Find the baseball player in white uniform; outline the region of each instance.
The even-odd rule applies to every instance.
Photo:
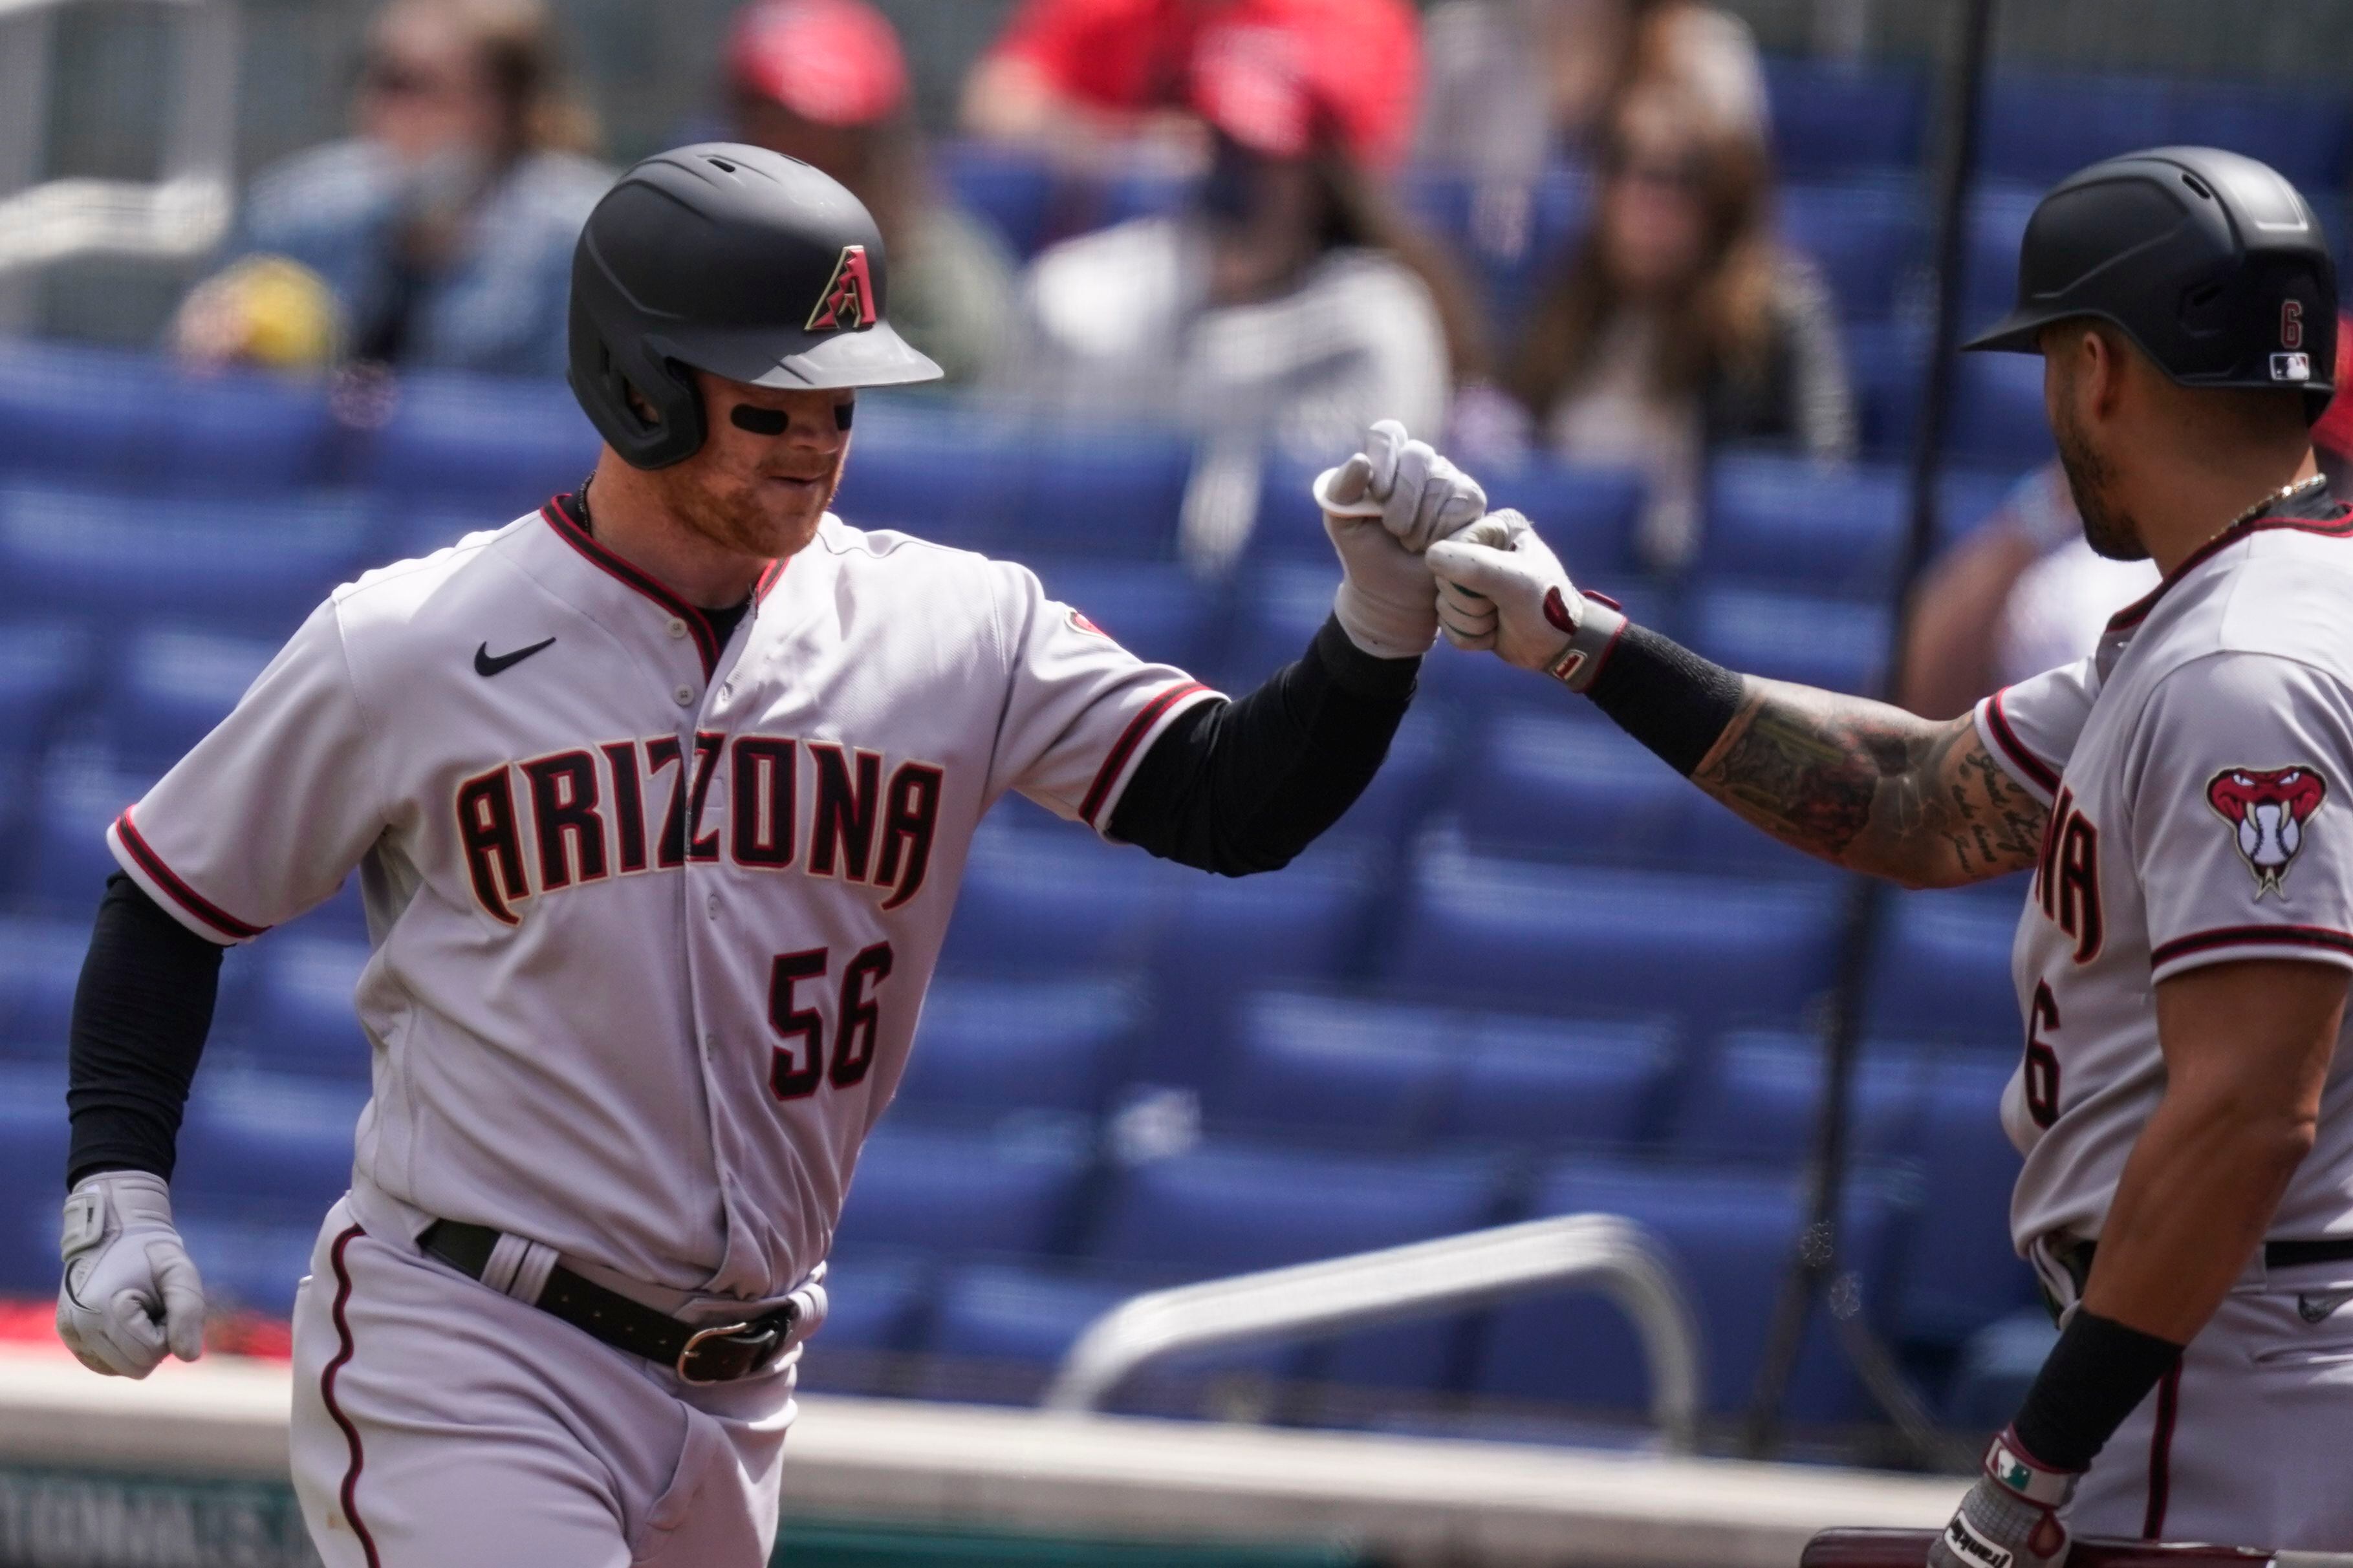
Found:
[[[292,1472],[310,1528],[329,1567],[765,1563],[798,1346],[824,1318],[824,1261],[861,1144],[897,1087],[978,819],[1009,790],[1113,838],[1229,875],[1279,868],[1343,812],[1377,770],[1438,626],[1419,548],[1484,509],[1475,485],[1389,426],[1322,486],[1345,575],[1332,618],[1302,659],[1238,701],[1131,655],[1018,567],[848,524],[827,510],[848,452],[855,389],[937,374],[885,324],[885,257],[866,210],[817,170],[751,147],[712,143],[656,156],[626,174],[589,219],[575,262],[572,383],[607,445],[589,481],[511,524],[335,590],[217,729],[113,826],[116,859],[76,1006],[60,1336],[95,1370],[134,1377],[202,1345],[202,1281],[171,1225],[172,1139],[209,1019],[219,952],[316,905],[358,870],[374,947],[356,997],[375,1058],[349,1194],[328,1215],[295,1310]]]
[[[2105,556],[2155,561],[2160,585],[2114,618],[2094,657],[2011,687],[1952,722],[1725,671],[1578,592],[1523,519],[1501,513],[1429,552],[1450,639],[1564,679],[1715,797],[1775,836],[1840,864],[1915,886],[1948,886],[2033,869],[2013,958],[2025,1044],[2000,1115],[2026,1159],[2012,1205],[2013,1233],[2063,1323],[2059,1343],[1930,1557],[1945,1568],[2049,1568],[2077,1534],[2343,1551],[2353,1546],[2353,1062],[2339,1049],[2353,946],[2353,509],[2325,495],[2306,428],[2331,390],[2335,276],[2311,208],[2274,170],[2226,152],[2173,147],[2108,161],[2064,181],[2040,205],[2024,239],[2019,309],[1971,346],[2042,353],[2052,425],[2089,542]]]

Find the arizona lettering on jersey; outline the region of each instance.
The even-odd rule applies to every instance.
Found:
[[[2157,984],[2202,964],[2253,958],[2307,960],[2353,967],[2353,818],[2337,818],[2329,795],[2353,762],[2353,651],[2342,635],[2342,605],[2353,593],[2353,508],[2324,502],[2312,515],[2267,514],[2228,531],[2189,559],[2152,595],[2116,616],[2094,657],[2011,688],[1978,704],[1976,723],[1989,751],[2052,810],[2012,956],[2025,1047],[2002,1109],[2006,1128],[2026,1158],[2012,1209],[2013,1238],[2023,1253],[2041,1237],[2097,1237],[2129,1150],[2163,1094],[2164,1072],[2152,991]],[[2353,1232],[2353,1051],[2340,1049],[2325,1093],[2319,1142],[2296,1173],[2274,1223],[2274,1235],[2309,1237]]]
[[[1137,762],[1171,719],[1213,694],[1176,669],[1141,661],[1053,601],[1023,569],[826,518],[813,544],[768,576],[731,638],[596,542],[575,513],[559,504],[432,556],[369,574],[321,605],[224,723],[120,819],[110,837],[123,868],[187,926],[218,942],[244,941],[324,900],[357,868],[375,946],[355,998],[374,1051],[375,1096],[360,1124],[353,1183],[367,1204],[495,1226],[631,1278],[680,1289],[762,1299],[790,1288],[824,1257],[860,1146],[896,1088],[978,820],[1008,790],[1103,831]]]
[[[699,731],[690,762],[677,735],[606,742],[493,768],[459,782],[451,805],[477,904],[501,923],[519,924],[523,900],[615,876],[678,869],[697,861],[804,874],[869,886],[883,910],[902,906],[922,889],[930,862],[945,775],[935,764],[906,759],[885,772],[883,753],[830,742]],[[732,806],[722,819],[690,837],[687,824],[704,822],[712,781],[724,771]]]

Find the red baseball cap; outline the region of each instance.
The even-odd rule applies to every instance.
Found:
[[[1230,16],[1205,27],[1194,46],[1189,70],[1190,98],[1203,118],[1243,145],[1271,157],[1299,157],[1335,147],[1362,163],[1388,169],[1403,158],[1411,132],[1419,75],[1419,39],[1412,14],[1387,0],[1260,0],[1234,6]]]
[[[757,0],[738,12],[729,42],[729,62],[734,79],[743,87],[776,101],[809,121],[830,126],[860,126],[884,120],[899,110],[908,97],[908,72],[894,28],[881,13],[862,0]]]

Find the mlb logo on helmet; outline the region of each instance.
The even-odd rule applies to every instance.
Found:
[[[880,317],[875,304],[865,246],[849,245],[843,247],[834,270],[805,325],[807,331],[859,331],[872,326]]]

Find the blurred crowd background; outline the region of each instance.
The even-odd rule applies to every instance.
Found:
[[[868,398],[839,510],[847,518],[1015,556],[1129,645],[1244,690],[1306,644],[1335,577],[1305,484],[1377,417],[1400,417],[1536,520],[1579,577],[1728,665],[1852,691],[1883,689],[1935,716],[2080,652],[2154,574],[2090,554],[2048,452],[2036,361],[1964,362],[1938,472],[1939,551],[1905,617],[1895,603],[1931,335],[1934,155],[1958,5],[1889,0],[636,0],[105,2],[0,16],[0,1291],[51,1288],[66,1010],[114,815],[218,716],[313,600],[361,567],[506,521],[586,472],[595,444],[561,382],[571,245],[617,166],[681,141],[748,140],[809,160],[863,196],[887,240],[891,319],[949,372],[941,390]],[[1747,1399],[1803,1213],[1799,1171],[1822,1082],[1817,1031],[1839,956],[1839,883],[1752,834],[1547,685],[1440,650],[1379,785],[1298,868],[1240,889],[1145,862],[1010,803],[983,837],[908,1087],[857,1180],[810,1386],[1021,1401],[1088,1319],[1132,1289],[1549,1214],[1607,1209],[1652,1225],[1690,1274],[1721,1442]],[[1883,1458],[1898,1451],[1838,1342],[1841,1322],[1869,1323],[1936,1420],[1960,1433],[2002,1418],[2050,1337],[2002,1219],[2014,1163],[1994,1119],[2020,1034],[2006,967],[2016,888],[1895,900],[1871,973],[1840,1278],[1786,1403],[1806,1450]],[[2207,141],[2273,161],[2341,233],[2353,130],[2353,10],[2322,0],[2114,2],[2002,8],[1954,279],[1965,327],[2002,307],[2034,196],[2073,167],[2140,144]],[[233,960],[179,1183],[200,1264],[266,1344],[343,1169],[369,1064],[348,1000],[366,942],[344,899]],[[1630,1332],[1599,1304],[1546,1300],[1435,1325],[1188,1365],[1127,1395],[1135,1409],[1611,1442],[1641,1440],[1644,1382]],[[153,182],[143,229],[99,210]]]

